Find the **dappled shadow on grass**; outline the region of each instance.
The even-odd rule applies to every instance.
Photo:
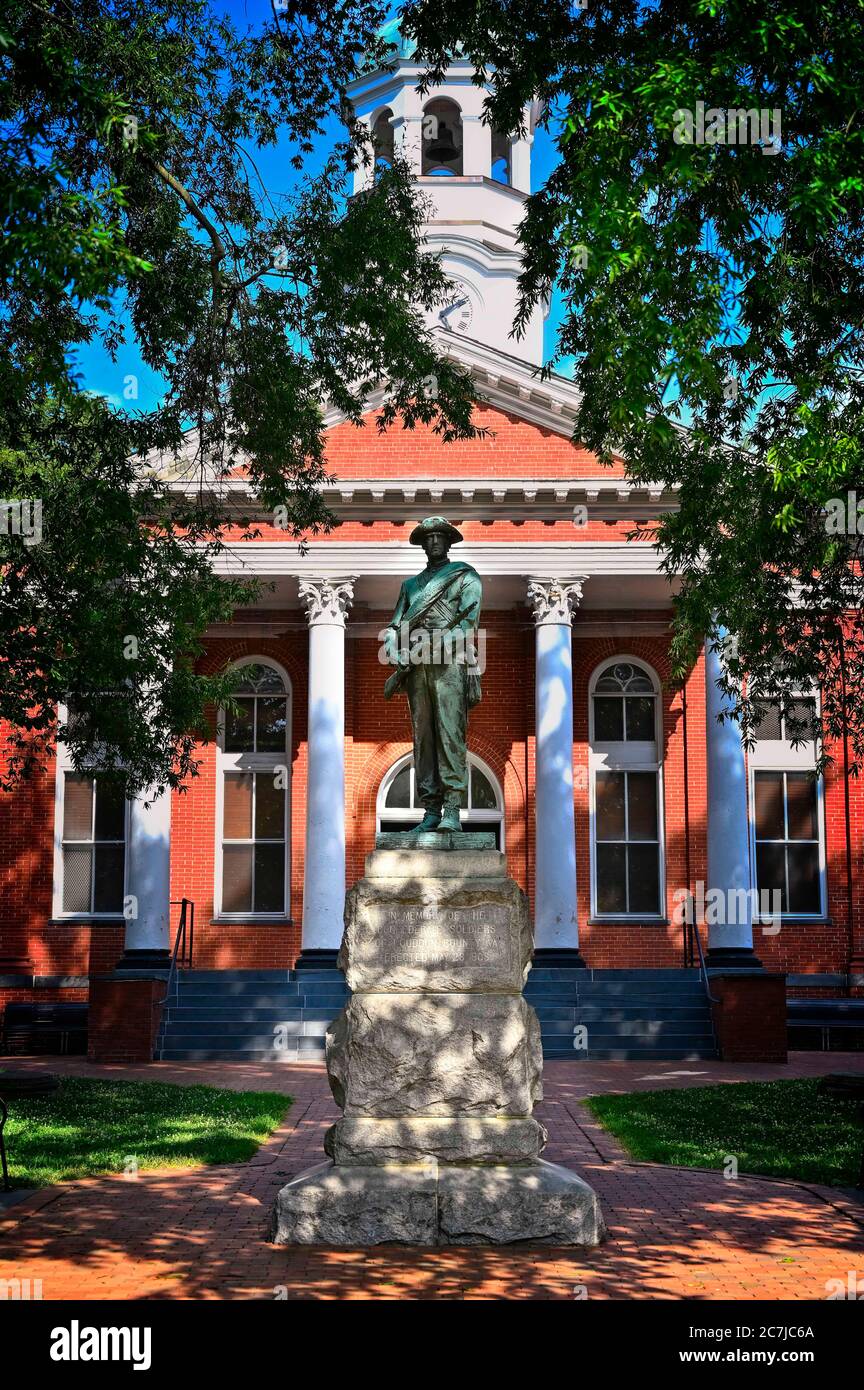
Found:
[[[592,1097],[586,1102],[593,1115],[639,1160],[662,1164],[722,1169],[830,1185],[851,1186],[858,1176],[863,1135],[856,1104],[820,1093],[815,1078],[668,1090]]]
[[[275,1093],[226,1091],[201,1085],[183,1087],[155,1082],[135,1082],[65,1077],[57,1091],[46,1096],[15,1099],[11,1104],[5,1134],[13,1186],[40,1186],[100,1174],[132,1173],[155,1168],[243,1162],[251,1157],[284,1116],[290,1098]]]

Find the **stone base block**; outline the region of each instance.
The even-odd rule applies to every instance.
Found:
[[[606,1238],[606,1229],[597,1194],[584,1180],[568,1169],[539,1159],[532,1164],[484,1167],[459,1165],[439,1168],[438,1195],[439,1245],[478,1245],[526,1242],[560,1246],[595,1246]]]
[[[328,1030],[326,1040],[328,1078],[337,1104],[348,1116],[395,1119],[421,1117],[509,1117],[530,1115],[535,1101],[541,1099],[542,1050],[537,1015],[521,996],[480,994],[355,994]]]
[[[435,1159],[443,1163],[467,1162],[489,1164],[528,1162],[537,1158],[545,1146],[547,1135],[545,1129],[531,1116],[514,1118],[412,1118],[392,1119],[342,1118],[327,1131],[324,1143],[325,1152],[339,1165],[406,1164]]]
[[[454,1165],[336,1167],[328,1162],[308,1170],[281,1189],[274,1209],[271,1234],[275,1243],[363,1247],[386,1243],[421,1245],[495,1245],[521,1242],[560,1246],[595,1246],[606,1237],[605,1226],[595,1191],[570,1170],[539,1160],[532,1163],[506,1166]]]
[[[383,1243],[430,1245],[437,1244],[437,1165],[338,1168],[328,1161],[305,1171],[279,1191],[273,1213],[271,1239],[278,1244],[371,1246]]]

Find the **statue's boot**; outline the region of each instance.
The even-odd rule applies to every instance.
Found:
[[[460,812],[458,807],[449,807],[445,807],[437,828],[439,832],[461,832]]]
[[[423,819],[416,828],[416,834],[436,831],[439,827],[442,815],[440,807],[427,807]]]

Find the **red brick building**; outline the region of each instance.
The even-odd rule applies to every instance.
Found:
[[[636,487],[571,441],[577,392],[563,377],[540,381],[542,314],[518,343],[508,337],[519,265],[516,230],[530,179],[531,111],[522,137],[507,141],[479,121],[482,95],[459,62],[430,104],[414,90],[417,70],[403,52],[395,73],[370,75],[352,93],[359,117],[409,152],[433,205],[427,233],[458,286],[436,325],[445,349],[473,373],[484,437],[447,446],[425,429],[377,433],[373,398],[362,429],[328,415],[329,504],[339,524],[302,554],[264,514],[257,541],[237,541],[231,562],[270,582],[260,605],[207,635],[205,665],[248,664],[242,719],[218,723],[187,792],[155,803],[116,803],[58,761],[42,780],[0,799],[0,1002],[87,998],[91,980],[126,967],[122,1008],[91,1010],[91,1050],[124,1056],[122,1019],[136,1036],[128,1051],[148,1051],[129,1009],[133,985],[156,1021],[181,898],[195,902],[195,969],[262,972],[334,965],[345,886],[360,877],[377,830],[420,820],[413,798],[408,704],[382,698],[381,629],[389,622],[402,577],[423,567],[407,537],[419,517],[443,513],[465,536],[459,552],[483,577],[484,696],[470,719],[471,789],[464,824],[493,830],[534,910],[539,964],[550,970],[675,970],[683,965],[682,896],[694,893],[709,967],[759,975],[774,1000],[773,974],[786,975],[791,992],[845,996],[864,984],[863,786],[843,778],[840,755],[822,783],[807,776],[815,750],[793,746],[770,710],[756,749],[746,758],[734,725],[717,723],[716,653],[698,662],[682,689],[669,685],[670,586],[649,543],[629,538],[634,527],[675,506],[675,495]],[[561,767],[562,730],[571,766]],[[711,892],[727,896],[715,911]]]

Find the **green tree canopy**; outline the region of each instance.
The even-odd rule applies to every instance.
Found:
[[[386,59],[377,31],[387,8],[370,0],[284,0],[241,29],[208,0],[7,0],[0,22],[0,497],[13,505],[0,516],[0,717],[13,726],[0,773],[6,786],[41,765],[57,732],[77,764],[122,770],[130,788],[181,783],[194,769],[194,734],[203,730],[207,703],[226,697],[226,678],[197,675],[193,662],[208,623],[227,618],[251,588],[217,576],[212,568],[228,529],[249,524],[219,483],[242,462],[261,506],[278,509],[288,537],[307,537],[330,522],[318,491],[324,475],[323,408],[328,401],[356,423],[373,384],[391,383],[379,425],[426,423],[448,439],[470,435],[471,392],[464,376],[435,353],[422,313],[443,297],[443,272],[419,245],[422,206],[407,171],[397,160],[362,197],[348,198],[348,177],[357,160],[369,157],[344,101],[345,87],[365,63]],[[75,350],[97,344],[122,367],[129,348],[164,381],[164,396],[156,409],[120,411],[86,391],[72,367]],[[258,172],[260,150],[278,144],[295,172],[295,190],[277,197]],[[336,116],[347,122],[347,134],[318,170],[309,172],[310,157]],[[73,711],[57,728],[58,703]]]
[[[787,709],[789,693],[822,683],[822,729],[848,742],[853,770],[864,761],[864,640],[860,565],[864,508],[864,7],[859,0],[593,0],[584,8],[561,0],[487,0],[444,6],[422,0],[405,6],[402,17],[434,79],[458,43],[491,88],[489,116],[500,130],[517,126],[524,103],[538,96],[555,131],[560,162],[528,203],[522,229],[525,260],[519,328],[540,296],[557,281],[564,305],[556,360],[571,360],[583,396],[575,433],[605,460],[618,453],[634,480],[677,487],[681,506],[653,532],[669,573],[680,578],[673,649],[679,674],[688,668],[703,638],[725,628],[736,635],[725,678],[748,738],[759,718],[758,697],[776,696]]]

